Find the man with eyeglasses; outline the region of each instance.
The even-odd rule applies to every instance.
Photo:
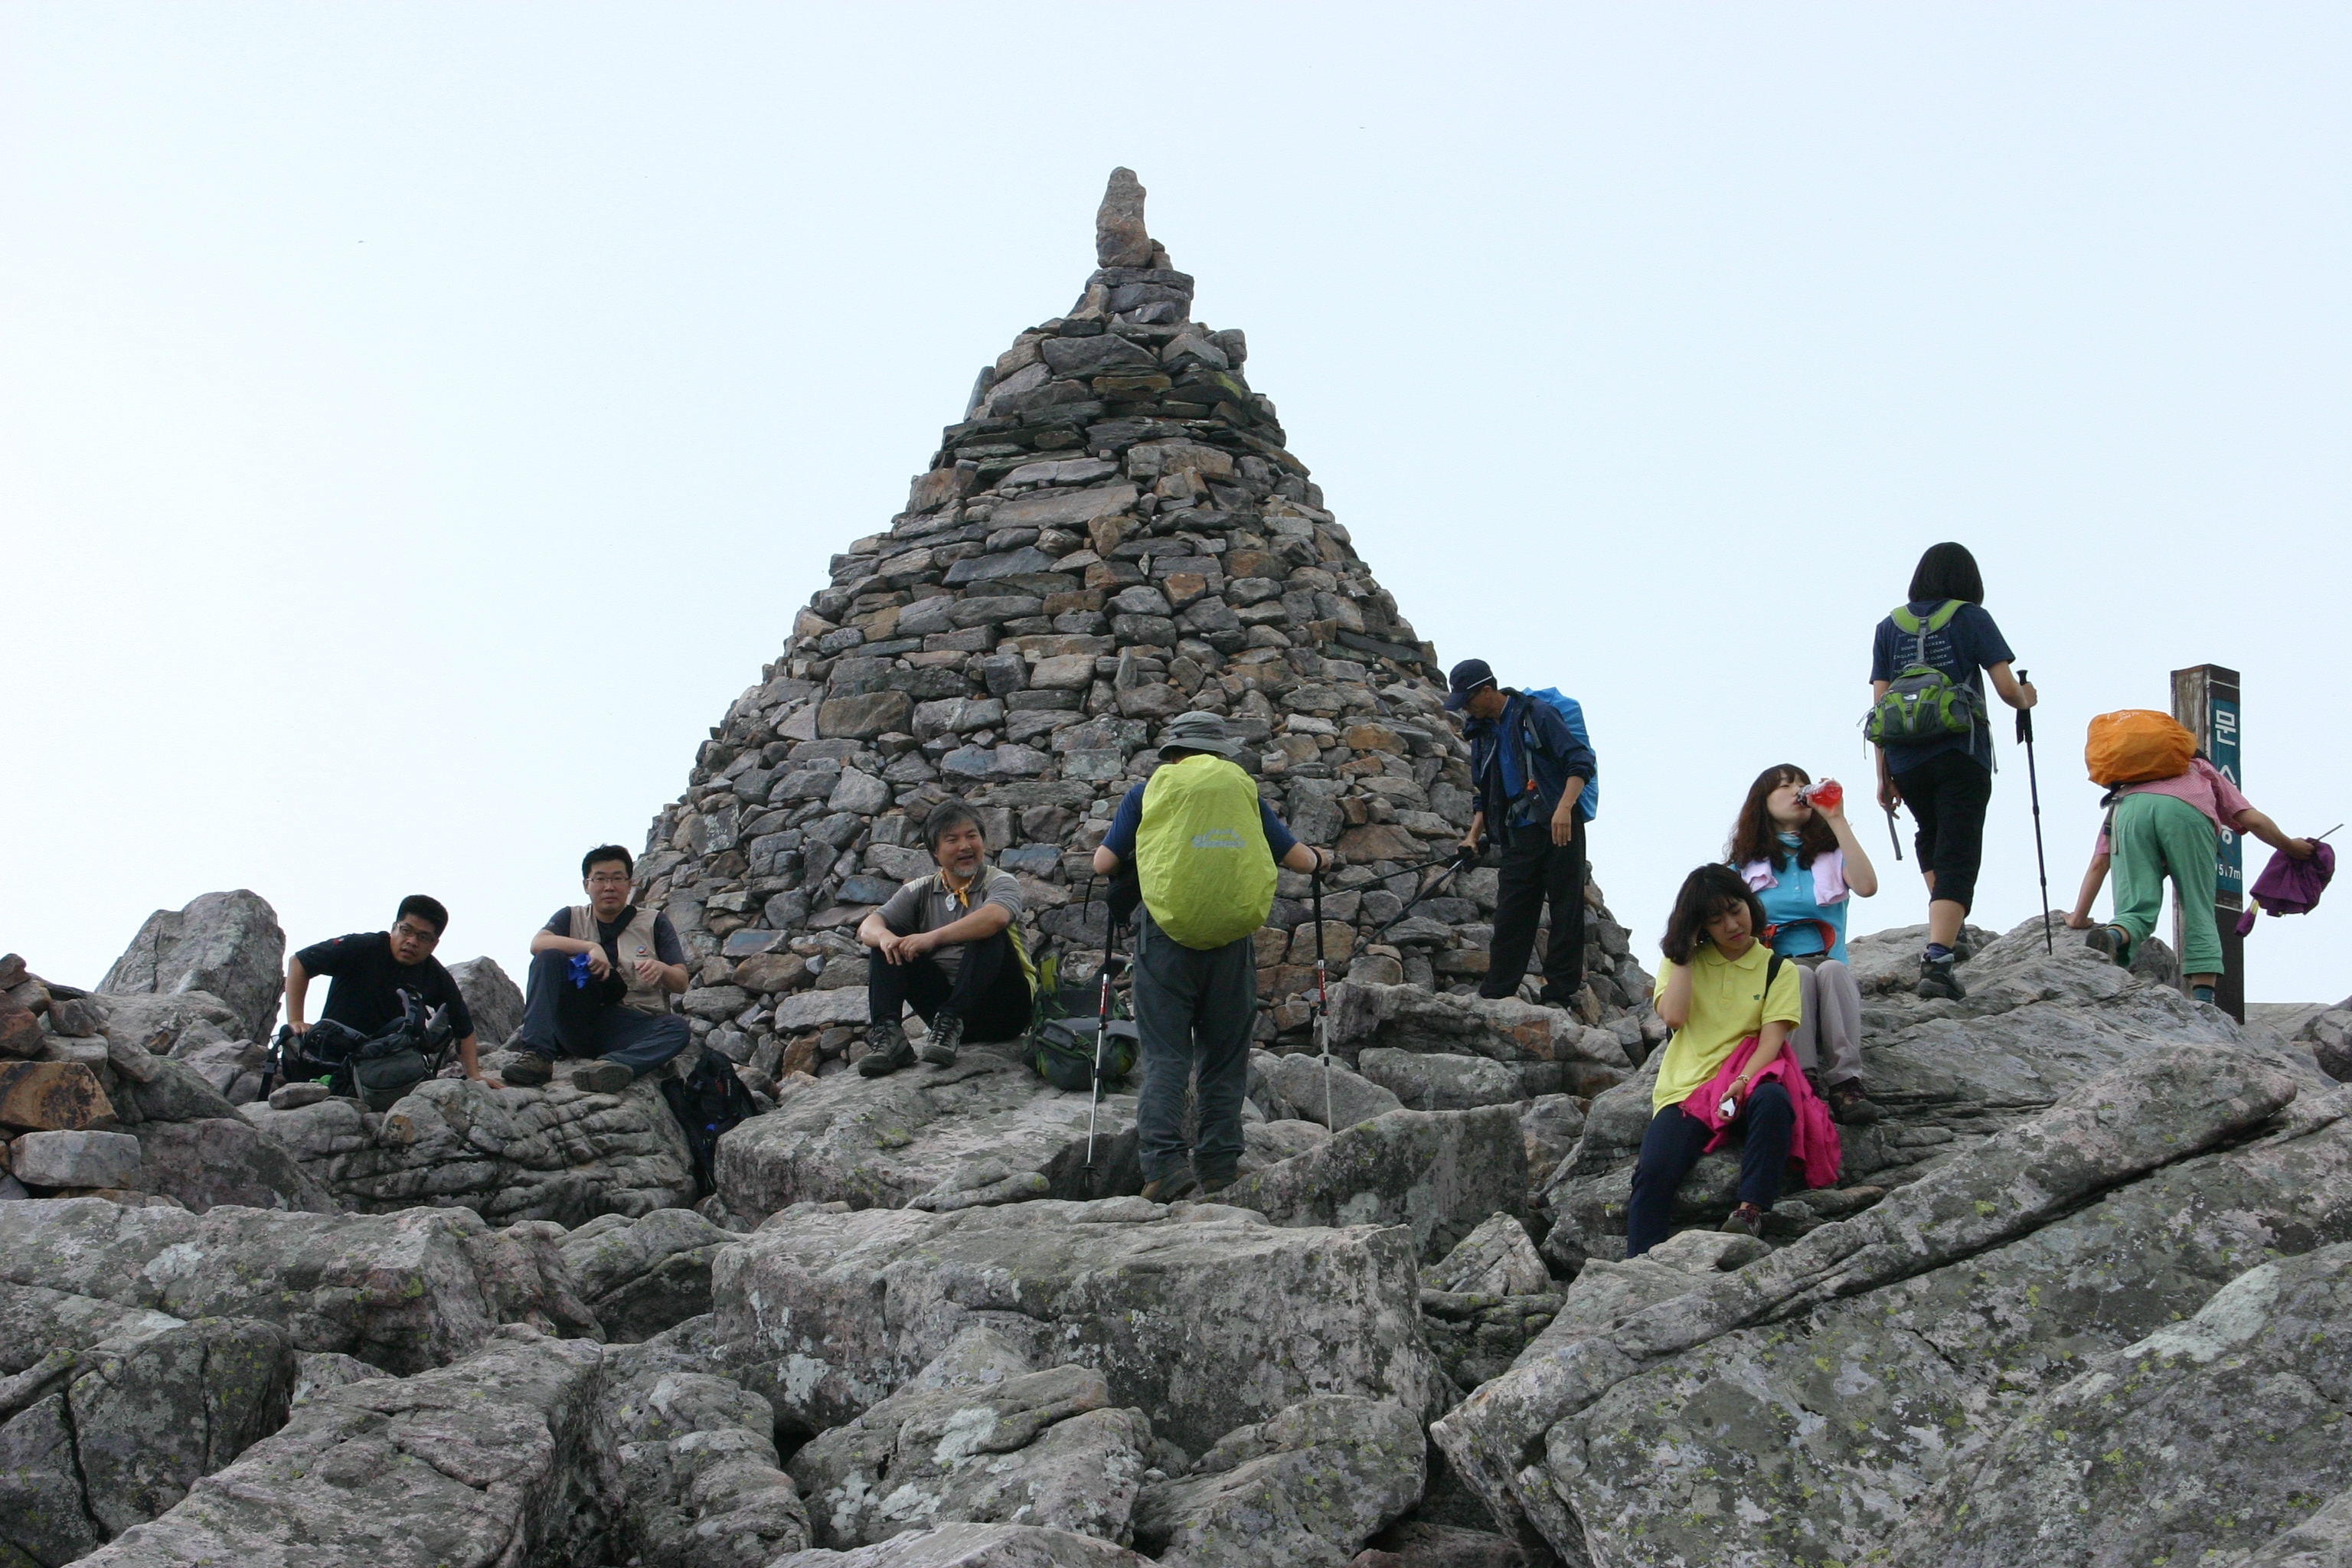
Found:
[[[454,978],[432,954],[447,925],[447,911],[438,900],[420,893],[403,900],[389,931],[351,934],[303,948],[289,960],[285,987],[288,1028],[299,1037],[311,1026],[303,1015],[310,979],[323,974],[333,980],[320,1016],[368,1037],[405,1016],[400,992],[415,994],[429,1008],[446,1006],[466,1078],[483,1082],[473,1021]]]
[[[635,905],[630,898],[635,859],[624,847],[606,845],[588,851],[581,867],[589,903],[560,910],[532,939],[524,1020],[517,1046],[522,1055],[502,1074],[508,1086],[536,1087],[549,1082],[562,1057],[593,1058],[571,1074],[575,1087],[613,1094],[677,1056],[691,1040],[690,1021],[670,1010],[670,997],[688,989],[689,978],[682,945],[667,915]]]

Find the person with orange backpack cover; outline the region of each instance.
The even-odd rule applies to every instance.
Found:
[[[2125,710],[2095,717],[2089,725],[2084,761],[2092,781],[2110,787],[2102,804],[2109,808],[2067,926],[2090,931],[2086,943],[2127,967],[2136,945],[2152,934],[2162,906],[2163,882],[2169,874],[2179,899],[2183,943],[2182,966],[2194,1000],[2211,1004],[2224,961],[2214,910],[2221,831],[2247,833],[2299,861],[2315,853],[2310,840],[2289,838],[2197,750],[2191,732],[2167,715],[2150,710]],[[2113,920],[2095,929],[2090,911],[2112,865],[2116,879]]]

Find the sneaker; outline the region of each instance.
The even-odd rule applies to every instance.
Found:
[[[1876,1122],[1883,1119],[1883,1109],[1868,1099],[1858,1080],[1850,1080],[1832,1087],[1824,1098],[1834,1121],[1845,1125],[1865,1125]]]
[[[2128,967],[2130,939],[2127,931],[2115,924],[2104,924],[2092,929],[2084,937],[2084,945],[2105,955],[2118,967]]]
[[[571,1075],[571,1081],[575,1088],[590,1092],[604,1094],[618,1094],[625,1090],[634,1081],[636,1074],[626,1065],[608,1060],[597,1060],[574,1068]]]
[[[1760,1234],[1763,1217],[1762,1211],[1755,1205],[1742,1202],[1719,1227],[1721,1233],[1755,1237]]]
[[[500,1075],[507,1086],[519,1088],[541,1086],[552,1079],[554,1062],[547,1056],[534,1052],[523,1052],[503,1069]]]
[[[953,1067],[957,1060],[957,1048],[962,1037],[964,1026],[961,1017],[952,1010],[941,1009],[931,1021],[928,1038],[917,1054],[921,1062],[940,1067]]]
[[[868,1051],[857,1063],[857,1071],[866,1078],[878,1078],[911,1065],[918,1059],[915,1050],[899,1023],[870,1024],[867,1037]]]
[[[1954,960],[1949,957],[1939,960],[1931,960],[1922,957],[1919,975],[1914,993],[1924,999],[1944,998],[1958,1001],[1965,998],[1966,993],[1954,973]]]
[[[1185,1164],[1160,1178],[1146,1184],[1141,1190],[1141,1194],[1147,1201],[1164,1204],[1172,1202],[1193,1192],[1200,1185],[1190,1166]]]

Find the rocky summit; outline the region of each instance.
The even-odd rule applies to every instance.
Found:
[[[716,728],[639,868],[690,948],[695,1046],[622,1094],[427,1079],[386,1110],[265,1075],[286,941],[266,900],[235,889],[152,915],[98,986],[67,984],[0,955],[0,1564],[345,1563],[396,1568],[1615,1568],[2352,1563],[2352,1004],[2262,1010],[2246,1027],[2185,998],[2159,942],[2126,971],[2042,921],[1968,935],[1962,1002],[1914,994],[1916,928],[1855,939],[1866,1083],[1885,1119],[1843,1129],[1836,1184],[1787,1194],[1753,1235],[1727,1233],[1737,1150],[1707,1155],[1678,1194],[1670,1239],[1628,1259],[1626,1199],[1664,1033],[1625,934],[1591,895],[1586,984],[1567,1007],[1477,996],[1495,873],[1472,873],[1404,909],[1468,818],[1465,748],[1439,708],[1434,658],[1370,576],[1245,377],[1241,334],[1199,327],[1131,174],[1114,174],[1083,295],[988,368],[900,517],[841,555],[775,663]],[[913,825],[948,793],[972,800],[1025,891],[1030,950],[1087,973],[1107,935],[1083,866],[1166,718],[1196,706],[1227,716],[1267,795],[1305,835],[1347,851],[1318,927],[1293,877],[1257,941],[1265,1006],[1250,1062],[1240,1179],[1202,1202],[1143,1199],[1130,1084],[1091,1107],[987,1044],[876,1080],[855,1071],[866,970],[849,929],[922,859]],[[730,1062],[759,1108],[719,1142],[709,1192],[665,1083]],[[512,1035],[520,998],[497,964],[452,964],[488,1047]],[[1305,1026],[1317,938],[1334,963],[1328,1068]]]

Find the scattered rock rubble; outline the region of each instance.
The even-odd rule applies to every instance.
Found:
[[[1663,1246],[1626,1261],[1622,1205],[1663,1034],[1623,933],[1591,899],[1588,988],[1570,1010],[1475,997],[1491,871],[1396,917],[1412,884],[1375,879],[1450,841],[1466,807],[1460,746],[1435,708],[1434,659],[1374,584],[1242,375],[1240,334],[1200,329],[1125,170],[1107,195],[1087,294],[992,368],[891,531],[852,547],[765,678],[719,726],[642,868],[694,950],[698,1047],[736,1060],[764,1107],[720,1143],[718,1193],[698,1201],[684,1142],[652,1082],[618,1096],[429,1081],[383,1114],[303,1084],[258,1097],[283,940],[265,901],[236,891],[155,915],[95,992],[0,970],[0,1563],[637,1564],[639,1568],[1482,1568],[2231,1563],[2273,1568],[2341,1563],[2352,1536],[2352,1006],[2274,1009],[2244,1028],[2182,998],[2159,942],[2127,973],[2039,922],[1972,936],[1961,1004],[1908,993],[1916,929],[1853,942],[1876,1126],[1846,1130],[1840,1185],[1786,1196],[1758,1237],[1722,1234],[1732,1155],[1702,1161]],[[988,1047],[874,1081],[846,1071],[865,997],[848,925],[917,861],[911,817],[950,787],[979,802],[1030,897],[1030,936],[1084,966],[1104,938],[1078,866],[1161,718],[1186,705],[1226,711],[1291,819],[1356,858],[1324,907],[1335,956],[1330,1062],[1307,1054],[1299,996],[1315,935],[1293,878],[1259,943],[1268,1010],[1252,1061],[1242,1178],[1209,1201],[1157,1205],[1138,1194],[1131,1094],[1065,1095]],[[492,1047],[520,1016],[512,982],[485,959],[454,967]]]

